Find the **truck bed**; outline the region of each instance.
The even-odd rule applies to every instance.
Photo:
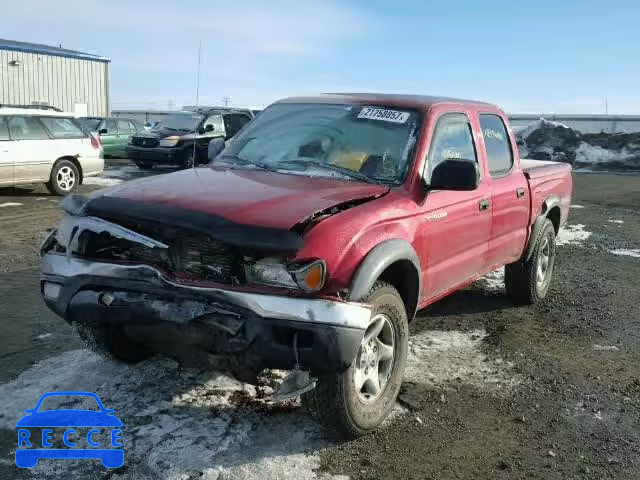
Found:
[[[556,175],[571,171],[571,165],[567,163],[561,162],[539,160],[527,159],[521,159],[521,167],[527,178],[531,179],[544,177],[552,175]]]

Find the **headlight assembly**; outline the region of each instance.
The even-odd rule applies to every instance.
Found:
[[[182,137],[178,136],[170,136],[159,140],[159,146],[164,147],[172,147],[182,140]]]
[[[310,292],[320,290],[324,285],[326,274],[326,268],[324,260],[317,260],[307,264],[302,265],[298,265],[294,268],[289,268],[276,258],[265,258],[244,267],[248,283],[252,283],[283,287],[287,288],[302,289]]]

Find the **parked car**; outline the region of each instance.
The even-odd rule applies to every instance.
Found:
[[[421,96],[345,94],[281,100],[267,108],[219,153],[223,142],[212,143],[212,163],[202,168],[132,181],[88,199],[74,195],[64,202],[65,217],[42,248],[42,289],[47,306],[69,322],[76,321],[86,342],[120,360],[134,362],[160,351],[172,353],[205,351],[215,354],[221,366],[247,378],[264,368],[292,369],[292,374],[275,393],[281,398],[301,393],[313,416],[347,438],[375,430],[392,409],[402,381],[408,352],[408,324],[419,310],[504,265],[506,289],[517,302],[527,304],[543,301],[549,291],[554,265],[556,235],[567,219],[572,188],[571,167],[567,163],[521,161],[506,114],[489,103]]]
[[[125,147],[130,141],[132,135],[145,130],[142,123],[135,119],[119,117],[81,117],[80,120],[86,129],[99,135],[105,156],[116,157],[125,157]]]
[[[227,140],[231,138],[253,118],[248,111],[224,108],[215,108],[177,112],[168,116],[156,127],[150,130],[133,135],[130,143],[126,147],[126,154],[140,169],[151,169],[155,165],[177,165],[187,168],[206,162],[208,143],[212,138],[219,137]]]
[[[46,183],[50,192],[57,195],[65,195],[74,191],[84,178],[101,174],[104,165],[100,140],[83,129],[71,113],[58,112],[51,109],[19,108],[4,108],[0,109],[0,186]]]

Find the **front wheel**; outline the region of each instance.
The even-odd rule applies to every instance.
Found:
[[[407,316],[404,304],[397,290],[389,284],[382,282],[376,282],[367,296],[362,301],[372,305],[372,317],[355,358],[350,367],[342,373],[327,374],[319,376],[317,388],[303,395],[303,400],[312,417],[335,434],[343,438],[354,438],[371,432],[378,428],[394,406],[401,384],[405,368],[408,349],[408,327]]]
[[[76,328],[79,335],[89,349],[107,358],[130,364],[135,364],[153,356],[154,352],[146,346],[127,337],[122,326],[122,325],[101,324],[85,322],[76,322]]]
[[[196,166],[197,166],[196,153],[198,152],[192,147],[190,147],[186,149],[186,150],[183,157],[183,165],[182,165],[184,169],[192,168]]]
[[[528,260],[521,260],[505,266],[505,284],[507,291],[516,302],[523,304],[532,304],[542,300],[546,297],[551,283],[555,260],[555,230],[551,221],[546,219],[538,236],[532,254]]]
[[[78,186],[80,179],[80,175],[78,169],[75,164],[68,160],[61,160],[56,162],[51,172],[49,181],[46,185],[51,194],[64,196],[73,192]]]

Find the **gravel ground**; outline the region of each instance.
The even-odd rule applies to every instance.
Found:
[[[38,189],[0,189],[0,302],[2,306],[0,356],[0,478],[227,478],[449,478],[640,479],[640,373],[639,369],[640,309],[636,301],[640,259],[633,254],[640,251],[640,176],[576,175],[574,204],[568,228],[559,247],[554,280],[548,301],[537,307],[514,307],[502,290],[501,271],[427,309],[412,323],[409,364],[396,411],[379,433],[352,442],[334,443],[307,417],[297,403],[273,405],[267,396],[279,378],[276,371],[257,388],[214,373],[182,368],[170,359],[156,358],[134,367],[112,364],[86,351],[72,329],[43,307],[37,285],[37,248],[45,230],[54,226],[59,216],[56,200]],[[59,389],[95,390],[108,408],[114,408],[124,424],[125,466],[115,471],[103,469],[98,462],[43,461],[33,470],[17,470],[13,463],[17,421],[25,408],[31,408],[42,392]],[[120,162],[108,171],[103,186],[140,173]],[[99,185],[86,185],[87,192]]]

